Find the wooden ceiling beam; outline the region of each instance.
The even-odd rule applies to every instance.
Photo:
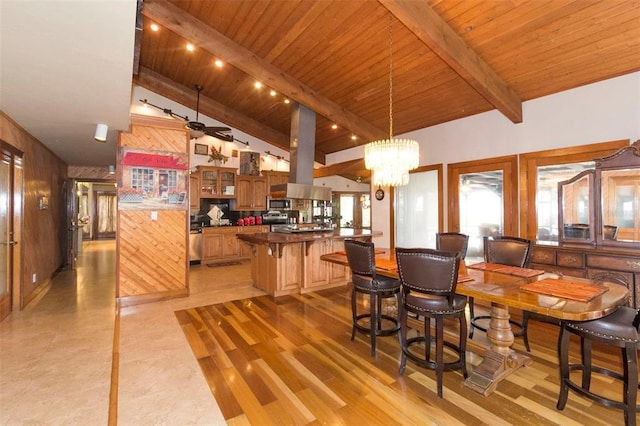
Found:
[[[340,163],[330,164],[332,165],[314,169],[314,173],[313,177],[316,178],[327,177],[337,175],[349,175],[357,177],[361,177],[363,182],[369,180],[371,175],[371,171],[366,169],[364,159],[360,157],[360,159],[351,160]]]
[[[200,101],[200,113],[215,118],[226,125],[239,129],[246,133],[289,152],[289,136],[277,131],[270,127],[263,124],[201,94]],[[197,95],[195,90],[187,88],[145,67],[140,67],[138,75],[134,77],[134,83],[182,105],[192,105]],[[316,161],[325,163],[327,158],[324,154],[316,152]]]
[[[239,69],[293,100],[299,103],[367,140],[383,139],[386,135],[386,131],[377,128],[365,120],[295,79],[253,53],[169,2],[157,0],[145,0],[143,14],[154,21]]]
[[[515,123],[522,123],[522,102],[516,92],[503,81],[491,67],[468,46],[465,42],[427,3],[413,0],[379,0],[379,2],[431,49],[489,102],[504,115]]]

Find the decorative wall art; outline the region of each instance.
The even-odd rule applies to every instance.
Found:
[[[247,175],[260,176],[260,167],[259,163],[260,159],[260,155],[258,152],[242,151],[240,153],[240,160],[239,175]]]
[[[195,143],[194,148],[194,154],[201,155],[208,155],[208,145],[204,144]]]
[[[188,190],[188,154],[158,151],[147,151],[129,148],[119,148],[119,161],[122,167],[121,178],[118,183],[118,210],[188,210],[187,196]]]

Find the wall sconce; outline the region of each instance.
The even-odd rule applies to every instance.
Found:
[[[101,142],[105,142],[107,137],[108,126],[105,124],[98,124],[96,128],[96,130],[94,138],[95,140]]]

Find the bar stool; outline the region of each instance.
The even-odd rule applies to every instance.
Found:
[[[638,392],[638,361],[640,318],[640,311],[625,306],[617,309],[614,313],[598,319],[580,322],[576,321],[562,321],[558,345],[560,368],[560,388],[557,409],[563,410],[567,402],[569,389],[603,405],[624,410],[625,425],[635,426],[637,421],[636,415],[640,410],[640,405],[635,404]],[[604,368],[592,366],[591,357],[591,341],[622,348],[623,374]],[[590,392],[591,375],[592,371],[623,381],[624,387],[622,401],[615,400]],[[569,346],[571,333],[579,335],[581,344],[581,364],[569,364]],[[582,370],[582,382],[581,386],[571,381],[570,374],[571,370]]]
[[[460,253],[461,261],[465,259],[468,247],[469,236],[465,234],[454,232],[448,232],[446,233],[436,233],[436,249],[438,250],[450,252],[456,252]]]
[[[533,241],[526,239],[516,237],[504,236],[497,236],[495,237],[484,237],[484,258],[486,263],[493,263],[526,268],[530,265],[533,246]],[[486,332],[488,328],[479,324],[477,320],[488,320],[492,317],[488,315],[475,316],[474,309],[474,299],[469,297],[470,326],[469,338],[473,338],[473,333],[476,328],[482,331]],[[509,319],[509,323],[521,329],[513,332],[515,337],[523,337],[525,348],[530,353],[526,324],[528,317],[526,310],[523,314],[524,319],[522,323]]]
[[[401,324],[400,336],[402,351],[399,374],[404,374],[407,357],[418,365],[436,371],[437,381],[437,394],[440,399],[443,395],[442,385],[443,371],[462,369],[464,378],[468,377],[466,366],[466,297],[455,293],[460,259],[460,254],[429,249],[406,249],[396,248],[396,255],[400,280],[402,285],[400,311],[399,316]],[[459,342],[455,344],[444,340],[444,318],[457,318],[459,323]],[[424,318],[424,335],[408,338],[408,312]],[[444,345],[457,352],[457,358],[449,362],[444,362]],[[436,336],[432,338],[430,319],[435,319]],[[435,341],[436,348],[435,361],[431,355],[431,344]],[[421,349],[425,350],[423,355]]]
[[[371,356],[375,356],[376,348],[376,337],[396,334],[400,327],[397,316],[393,317],[382,313],[382,299],[395,296],[399,310],[400,302],[400,281],[392,278],[377,275],[375,267],[375,251],[374,244],[370,242],[363,242],[352,240],[345,240],[345,249],[352,274],[352,294],[351,298],[353,327],[352,328],[351,340],[354,341],[356,330],[370,335],[371,349]],[[358,314],[357,309],[357,293],[368,294],[370,299],[369,312]],[[387,327],[383,328],[383,319],[392,324]]]

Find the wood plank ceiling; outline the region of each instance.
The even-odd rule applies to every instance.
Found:
[[[495,0],[379,0],[232,0],[210,1],[184,0],[144,0],[138,72],[133,82],[195,110],[197,84],[203,85],[200,112],[281,148],[289,150],[290,108],[285,99],[300,102],[317,113],[316,160],[324,164],[325,155],[389,136],[389,43],[391,39],[393,55],[393,131],[396,135],[495,109],[514,123],[522,122],[521,102],[640,70],[640,0]],[[157,33],[148,29],[153,22],[161,26]],[[188,42],[197,46],[192,53],[184,49]],[[212,64],[217,58],[225,63],[221,69]],[[260,90],[253,87],[256,79],[266,86]]]

